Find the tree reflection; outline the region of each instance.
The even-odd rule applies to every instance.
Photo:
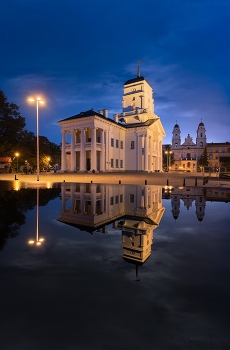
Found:
[[[30,210],[34,209],[35,205],[36,205],[37,193],[36,189],[20,189],[20,191],[16,191],[12,190],[8,191],[1,190],[0,193],[0,250],[2,250],[7,242],[7,239],[17,237],[19,234],[19,230],[21,225],[25,224],[26,218],[25,213]],[[52,188],[48,189],[39,189],[39,206],[45,206],[49,201],[61,196],[60,195],[60,188]]]

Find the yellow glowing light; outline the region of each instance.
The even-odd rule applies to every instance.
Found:
[[[39,242],[43,242],[44,240],[44,238],[40,238],[39,241]]]
[[[28,241],[29,244],[33,244],[36,243],[32,240]]]
[[[39,242],[36,242],[36,245],[41,245],[41,242],[37,241]]]

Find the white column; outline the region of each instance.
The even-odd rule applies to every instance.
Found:
[[[86,164],[85,147],[85,132],[84,128],[82,129],[81,130],[81,141],[80,158],[80,171],[85,171],[86,169]]]
[[[92,129],[91,147],[91,170],[97,170],[96,167],[96,129],[94,126]]]
[[[142,167],[142,156],[143,140],[143,135],[138,135],[138,169],[139,171],[143,170]]]
[[[139,146],[140,148],[139,141],[139,137],[137,132],[136,134],[136,169],[138,172],[139,168],[139,161],[140,163],[139,154]]]
[[[61,168],[64,172],[66,169],[66,134],[64,130],[62,132],[61,130],[62,136],[62,146],[61,161]]]
[[[76,170],[76,160],[75,145],[75,132],[73,129],[71,132],[71,166],[70,170],[72,171]]]
[[[104,185],[100,185],[101,197],[101,213],[104,213],[104,201],[105,191],[103,190],[105,190],[104,186],[106,185],[102,184]]]
[[[150,164],[149,169],[152,173],[153,169],[153,141],[151,135],[150,138]]]
[[[148,146],[147,139],[148,141],[147,136],[148,135],[144,135],[144,171],[148,171]]]
[[[100,171],[104,171],[105,169],[105,150],[104,135],[104,130],[101,130],[100,141],[101,141],[101,145],[100,160]]]

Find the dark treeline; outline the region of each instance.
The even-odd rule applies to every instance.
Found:
[[[16,104],[10,103],[2,90],[0,90],[0,157],[11,157],[13,161],[11,166],[16,169],[16,162],[15,153],[19,153],[18,162],[19,167],[25,164],[25,159],[29,163],[31,167],[36,167],[36,157],[37,153],[36,146],[37,143],[35,134],[33,132],[29,132],[26,128],[26,123],[25,118],[20,115],[19,108]],[[40,160],[40,168],[46,167],[50,164],[54,165],[56,164],[60,164],[60,145],[50,142],[46,136],[39,136]]]

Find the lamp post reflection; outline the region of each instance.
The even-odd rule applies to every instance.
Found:
[[[30,244],[34,244],[38,246],[41,245],[44,240],[43,238],[39,238],[39,188],[37,188],[37,195],[36,212],[36,239],[34,240],[29,240],[28,243]]]

